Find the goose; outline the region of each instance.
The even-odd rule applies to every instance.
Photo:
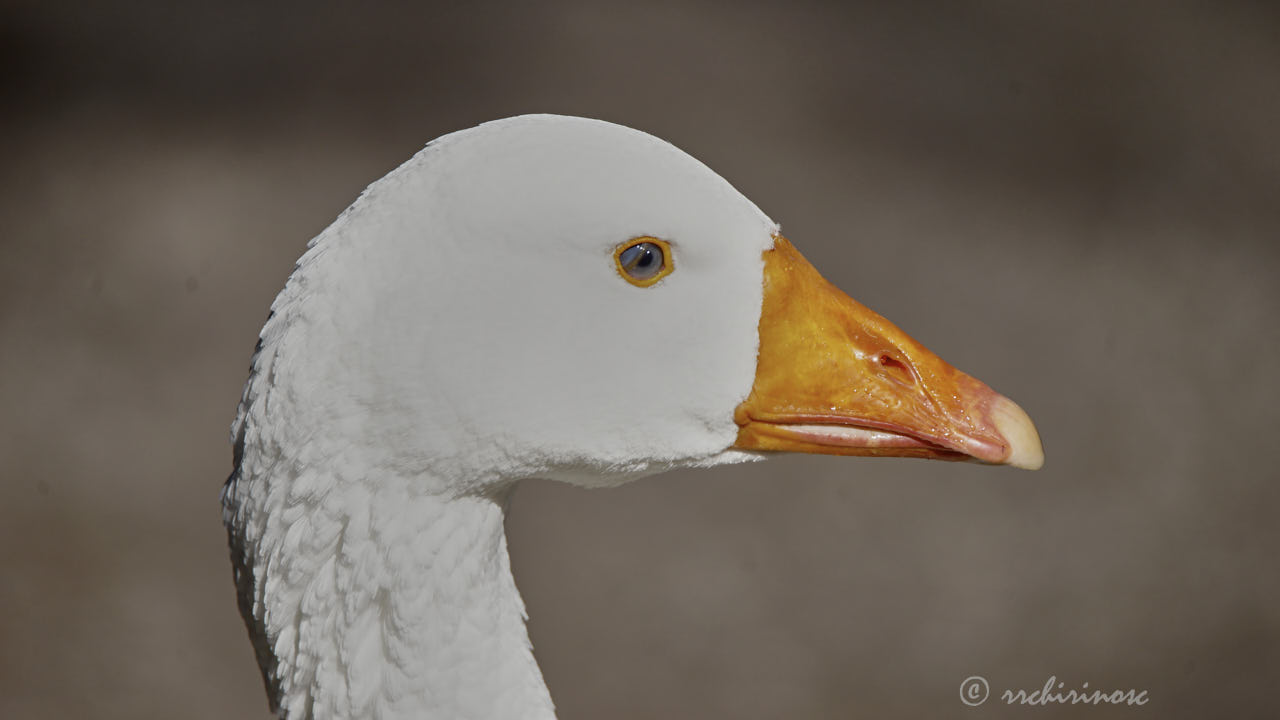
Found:
[[[221,493],[240,610],[248,627],[273,713],[288,720],[361,718],[548,719],[556,715],[525,630],[526,611],[510,570],[504,527],[506,502],[518,480],[541,477],[585,487],[612,487],[667,470],[760,460],[782,452],[967,460],[1034,469],[1044,460],[1039,436],[1020,407],[939,358],[886,320],[824,280],[766,214],[709,168],[662,139],[602,120],[533,114],[495,121],[440,137],[370,187],[308,246],[270,309],[233,424],[234,468]]]

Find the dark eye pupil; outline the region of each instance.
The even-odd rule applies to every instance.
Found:
[[[621,265],[628,274],[638,279],[644,279],[652,276],[663,268],[663,258],[662,249],[653,243],[642,242],[627,248],[620,254],[619,259]]]

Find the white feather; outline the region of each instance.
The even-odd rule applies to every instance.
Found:
[[[598,121],[554,116],[525,116],[487,124],[438,139],[369,189],[311,244],[272,307],[233,429],[237,466],[222,495],[242,604],[277,713],[283,718],[551,718],[554,713],[524,630],[524,609],[509,569],[503,526],[503,502],[512,482],[535,475],[590,486],[614,485],[660,470],[754,459],[730,448],[737,433],[732,411],[748,395],[755,370],[764,252],[772,243],[775,224],[719,176],[672,145],[637,131]],[[632,286],[617,275],[611,255],[617,244],[642,234],[664,238],[673,246],[675,271],[650,289]]]

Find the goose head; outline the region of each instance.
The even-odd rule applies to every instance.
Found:
[[[311,244],[272,307],[233,430],[237,466],[223,494],[241,601],[273,699],[284,717],[360,716],[380,697],[381,716],[432,716],[403,698],[416,697],[443,717],[534,716],[519,710],[519,702],[550,704],[537,698],[488,706],[492,686],[468,693],[469,684],[541,688],[523,629],[521,607],[507,568],[498,497],[515,481],[536,476],[591,486],[614,485],[665,469],[757,460],[779,451],[973,460],[1035,468],[1043,458],[1035,428],[1018,406],[944,361],[824,280],[761,210],[706,166],[661,139],[595,120],[543,115],[497,121],[442,137],[375,184]],[[504,668],[510,655],[525,658],[484,682],[461,670],[480,661]],[[471,637],[449,624],[493,629]],[[456,613],[483,613],[463,624]]]
[[[1041,457],[1035,430],[1017,406],[955,370],[882,318],[827,283],[755,205],[702,163],[662,140],[612,123],[559,116],[528,116],[499,121],[445,136],[369,189],[310,249],[276,304],[263,346],[288,360],[275,366],[277,385],[288,385],[290,427],[313,444],[345,449],[360,461],[420,472],[461,492],[534,476],[608,486],[664,469],[757,459],[774,450],[931,457],[1035,466]]]

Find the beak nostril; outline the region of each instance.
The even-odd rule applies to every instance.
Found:
[[[914,383],[915,378],[914,374],[908,366],[902,361],[886,353],[879,355],[878,361],[880,365],[889,368],[905,375],[907,380]]]
[[[887,354],[882,354],[879,358],[880,364],[889,367],[893,367],[904,370],[906,369],[905,365],[900,361],[893,357]]]

